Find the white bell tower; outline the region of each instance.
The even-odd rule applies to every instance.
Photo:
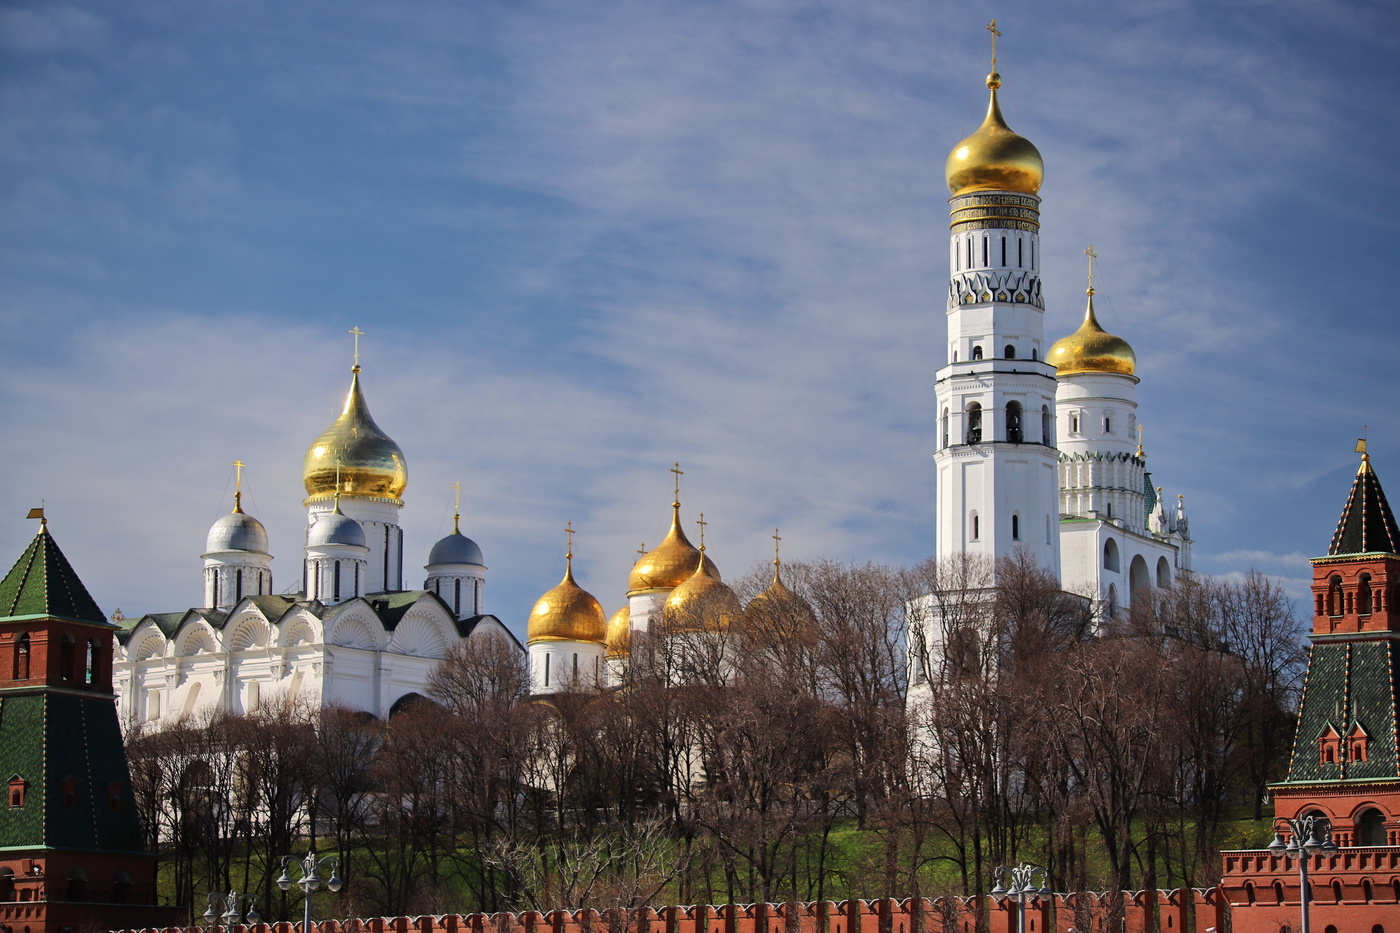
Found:
[[[1043,161],[1032,143],[1009,130],[999,110],[994,45],[993,69],[987,80],[990,97],[986,118],[976,132],[959,143],[948,157],[946,172],[950,191],[950,284],[946,309],[948,363],[935,374],[938,409],[936,551],[940,558],[962,553],[996,559],[1009,557],[1024,549],[1042,568],[1058,577],[1060,568],[1055,410],[1056,368],[1044,361],[1044,304],[1041,290],[1038,192],[1043,176]]]

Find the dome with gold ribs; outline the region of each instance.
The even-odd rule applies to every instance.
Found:
[[[609,619],[606,634],[606,654],[607,658],[627,657],[630,653],[631,624],[630,619],[630,605],[625,605]]]
[[[1046,355],[1046,362],[1056,367],[1059,377],[1082,373],[1104,373],[1135,376],[1135,352],[1125,339],[1103,331],[1096,318],[1093,301],[1094,290],[1090,287],[1084,321],[1075,332],[1055,342]]]
[[[360,389],[359,369],[356,365],[342,412],[331,425],[312,442],[303,462],[303,481],[309,498],[322,498],[337,492],[337,474],[340,493],[349,496],[399,499],[406,487],[407,476],[403,454],[399,446],[380,429],[371,417]]]
[[[997,94],[1002,79],[994,71],[986,78],[990,96],[986,118],[975,132],[958,143],[949,154],[945,167],[945,175],[950,192],[955,196],[978,191],[1009,191],[1035,195],[1045,178],[1043,160],[1036,147],[1028,140],[1009,129],[1000,111]]]
[[[689,578],[670,592],[666,600],[663,611],[667,627],[672,633],[690,631],[723,632],[742,615],[740,603],[734,591],[706,570],[707,557],[701,553]]]
[[[527,625],[527,643],[542,641],[575,641],[605,643],[608,630],[608,620],[598,600],[577,585],[572,574],[570,554],[563,580],[537,600],[530,614]]]
[[[702,554],[700,550],[690,543],[680,526],[679,505],[678,501],[672,503],[673,511],[671,526],[662,543],[639,559],[634,566],[629,577],[629,593],[634,593],[660,589],[672,589],[687,581],[695,571]],[[717,581],[721,578],[719,572],[712,561],[704,557],[703,571]]]

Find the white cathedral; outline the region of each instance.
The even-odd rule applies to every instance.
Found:
[[[456,641],[467,638],[498,637],[520,644],[498,618],[482,611],[486,568],[480,546],[460,533],[458,515],[452,532],[430,548],[423,589],[404,590],[404,542],[398,520],[408,477],[402,450],[373,422],[361,391],[357,361],[341,415],[310,444],[303,466],[307,520],[300,582],[294,593],[276,594],[264,525],[242,509],[240,487],[233,510],[211,526],[203,555],[204,595],[203,606],[122,621],[112,672],[121,716],[124,722],[169,722],[215,710],[245,714],[278,697],[323,706],[337,705],[386,717],[406,698],[422,695],[429,674]]]
[[[976,131],[954,147],[945,164],[950,197],[950,282],[946,307],[948,363],[936,372],[936,557],[968,555],[994,562],[1024,554],[1059,578],[1063,589],[1089,599],[1098,618],[1112,617],[1147,591],[1190,576],[1192,543],[1182,498],[1169,508],[1148,472],[1136,418],[1136,358],[1128,342],[1103,330],[1095,316],[1091,250],[1087,308],[1080,328],[1046,348],[1040,272],[1039,211],[1044,162],[1034,145],[1008,128],[999,109],[994,57],[987,117]],[[311,445],[303,465],[308,519],[300,592],[274,596],[265,530],[238,505],[211,528],[205,554],[205,606],[181,612],[147,615],[122,630],[114,672],[123,715],[136,720],[174,719],[214,707],[235,712],[253,710],[271,692],[388,715],[403,697],[422,691],[429,672],[454,640],[488,633],[513,638],[501,622],[481,609],[485,569],[480,548],[456,529],[432,548],[423,589],[403,591],[403,542],[397,519],[407,478],[401,450],[370,418],[360,391],[357,364],[343,414]],[[654,632],[665,615],[668,632],[683,632],[686,613],[703,602],[721,627],[746,612],[702,546],[693,546],[680,525],[679,464],[671,526],[662,543],[634,563],[623,605],[612,617],[572,578],[572,541],[562,582],[539,598],[526,624],[531,690],[536,695],[617,684],[628,663],[632,632]],[[776,554],[773,584],[757,600],[800,601],[781,581]]]

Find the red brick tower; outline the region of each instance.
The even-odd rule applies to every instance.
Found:
[[[1312,857],[1309,863],[1312,930],[1325,933],[1341,930],[1400,931],[1400,725],[1397,721],[1397,690],[1400,686],[1400,529],[1365,452],[1327,555],[1313,559],[1313,626],[1308,668],[1287,779],[1272,786],[1276,817],[1326,816],[1338,852]],[[1296,924],[1299,916],[1298,864],[1272,852],[1226,852],[1222,887],[1232,905],[1235,933],[1278,929],[1280,924]]]
[[[155,858],[144,849],[110,681],[114,631],[41,521],[39,533],[0,584],[0,782],[5,785],[0,807],[0,933],[48,933],[166,925],[181,922],[184,910],[154,906]]]

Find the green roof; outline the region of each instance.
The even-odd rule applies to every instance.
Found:
[[[0,622],[7,618],[48,617],[106,625],[111,625],[95,602],[50,534],[45,524],[41,524],[40,531],[0,584]]]
[[[1329,556],[1352,555],[1371,553],[1400,553],[1400,529],[1386,499],[1378,479],[1367,458],[1356,475],[1340,520],[1329,549]]]
[[[1400,744],[1397,740],[1396,692],[1400,685],[1400,643],[1390,640],[1316,642],[1312,645],[1287,782],[1348,781],[1369,781],[1400,778]],[[1367,738],[1367,760],[1322,763],[1318,741],[1329,725],[1344,739],[1359,725]]]
[[[0,697],[0,783],[7,783],[17,775],[27,782],[24,807],[0,809],[0,848],[45,848],[139,852],[144,848],[117,717],[110,698],[47,692]],[[119,800],[115,810],[109,802],[109,789],[116,784]],[[73,794],[65,801],[64,783],[72,781]]]

